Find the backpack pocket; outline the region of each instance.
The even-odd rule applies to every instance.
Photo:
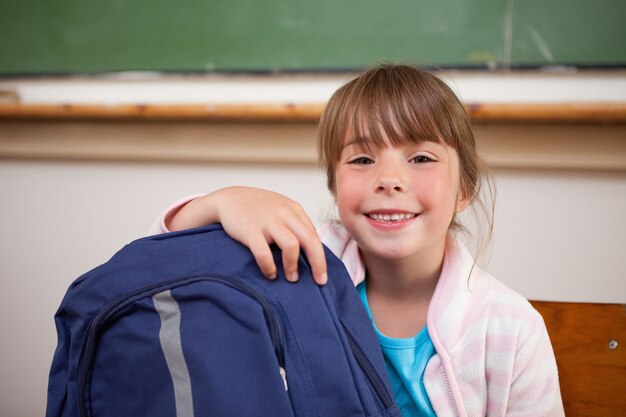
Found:
[[[121,297],[104,308],[89,324],[77,370],[77,395],[81,417],[117,416],[121,417],[142,415],[188,417],[195,416],[264,416],[268,415],[290,417],[294,415],[284,380],[284,357],[281,325],[270,305],[261,293],[243,284],[236,278],[218,274],[172,280],[161,284],[147,287]]]

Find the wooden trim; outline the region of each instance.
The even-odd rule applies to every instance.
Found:
[[[316,163],[316,127],[315,123],[261,122],[211,122],[187,120],[163,122],[156,120],[123,120],[97,121],[81,120],[68,121],[52,119],[34,121],[20,119],[0,121],[0,159],[44,159],[152,161],[227,163]],[[490,123],[473,126],[479,151],[488,164],[495,168],[604,170],[626,171],[626,124],[511,124]]]
[[[314,124],[293,123],[207,123],[195,121],[164,123],[152,121],[112,121],[108,123],[84,121],[66,123],[49,120],[35,123],[22,120],[0,124],[0,159],[86,160],[125,161],[146,161],[216,163],[305,163],[316,164],[315,134],[316,128]]]
[[[314,123],[319,119],[325,104],[244,104],[240,105],[204,104],[174,105],[150,104],[104,105],[80,104],[30,104],[0,103],[0,121],[14,119],[43,120],[155,120],[172,121],[191,120],[215,121],[260,122],[303,122]],[[531,103],[525,104],[497,103],[467,104],[466,108],[472,121],[478,123],[517,123],[522,122],[602,124],[626,124],[626,102],[622,103]]]
[[[624,103],[545,103],[523,104],[469,104],[466,108],[473,122],[538,122],[543,123],[547,122],[590,123],[617,123],[622,124],[626,123],[626,102]]]

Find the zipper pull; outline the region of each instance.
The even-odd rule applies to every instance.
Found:
[[[286,373],[285,369],[283,367],[279,367],[279,372],[283,381],[285,389],[285,391],[288,391],[288,386],[287,382]]]

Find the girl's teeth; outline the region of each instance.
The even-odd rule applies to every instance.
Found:
[[[415,215],[414,214],[406,213],[399,213],[397,214],[370,214],[369,217],[375,220],[382,221],[395,221],[406,220],[414,217]]]

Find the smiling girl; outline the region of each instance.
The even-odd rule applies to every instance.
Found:
[[[287,279],[297,281],[297,261],[301,248],[306,253],[316,281],[323,285],[327,280],[322,241],[344,262],[351,275],[378,336],[397,401],[404,416],[564,416],[554,355],[542,318],[525,299],[476,266],[476,260],[456,236],[462,228],[456,216],[469,207],[487,216],[487,237],[490,233],[492,209],[481,201],[481,187],[489,182],[488,170],[478,155],[468,116],[455,94],[435,75],[404,65],[383,65],[372,68],[342,87],[331,97],[319,124],[318,149],[341,220],[325,224],[318,233],[301,206],[286,197],[272,192],[244,187],[230,187],[199,197],[181,200],[163,215],[155,232],[186,229],[220,221],[227,233],[250,248],[266,277],[276,277],[276,269],[268,245],[275,243],[281,248]],[[485,244],[477,243],[478,253]]]

